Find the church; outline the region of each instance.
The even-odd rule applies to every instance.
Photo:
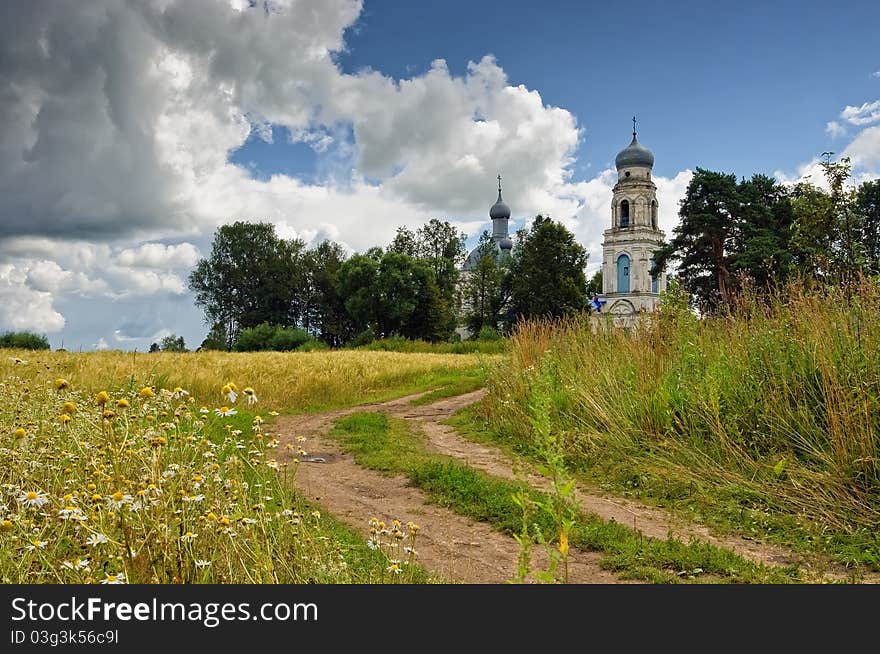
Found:
[[[651,275],[653,255],[662,245],[665,235],[658,225],[658,203],[656,195],[657,188],[651,177],[654,160],[654,154],[638,142],[634,118],[632,142],[618,154],[615,160],[618,178],[613,190],[611,206],[611,228],[604,231],[602,267],[603,292],[605,301],[602,312],[625,318],[644,312],[654,312],[659,302],[659,296],[666,288],[666,272],[661,272],[655,276]]]
[[[640,314],[654,312],[659,302],[660,293],[666,289],[666,274],[663,270],[655,276],[651,274],[654,253],[661,247],[666,234],[658,227],[658,213],[657,188],[651,177],[654,161],[654,154],[638,141],[634,117],[632,139],[629,145],[618,153],[615,160],[618,178],[612,190],[611,213],[611,228],[604,231],[602,266],[603,293],[600,299],[601,313],[613,314],[615,325],[628,325]],[[499,174],[497,200],[488,211],[492,222],[492,237],[496,260],[512,255],[513,242],[509,235],[510,208],[502,199],[501,178]],[[464,275],[473,270],[479,261],[480,254],[478,246],[470,252],[462,268]],[[463,337],[467,337],[467,331],[459,330]]]

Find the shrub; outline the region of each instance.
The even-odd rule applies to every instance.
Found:
[[[484,325],[480,330],[477,336],[477,340],[484,341],[490,341],[499,340],[501,336],[498,331],[494,328],[488,325]]]
[[[313,337],[303,330],[298,328],[287,328],[263,323],[255,327],[242,330],[235,342],[233,350],[241,352],[262,351],[289,351],[298,349],[303,345],[313,340]]]
[[[13,332],[9,331],[0,336],[0,348],[39,350],[50,350],[50,345],[46,336],[23,331],[21,332]]]

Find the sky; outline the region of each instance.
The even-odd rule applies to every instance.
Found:
[[[512,209],[511,232],[542,213],[563,222],[590,252],[589,274],[600,265],[602,232],[609,226],[615,155],[631,141],[632,117],[637,115],[639,140],[654,152],[661,226],[669,235],[693,170],[699,167],[747,176],[765,172],[788,184],[804,177],[821,184],[817,162],[825,151],[852,158],[854,181],[880,177],[880,2],[850,2],[524,2],[348,0],[91,0],[0,2],[0,330],[28,330],[46,334],[54,348],[142,350],[171,332],[196,348],[208,330],[187,286],[188,271],[209,252],[215,228],[236,220],[271,220],[280,236],[316,244],[329,237],[353,252],[388,243],[399,226],[415,227],[434,217],[453,222],[467,233],[472,244],[489,223],[488,208],[496,199],[496,175],[503,175],[504,199]]]

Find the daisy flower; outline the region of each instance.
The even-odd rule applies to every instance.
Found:
[[[41,491],[22,491],[18,498],[18,502],[26,505],[30,507],[40,508],[50,501],[47,495]]]
[[[215,414],[219,416],[226,417],[232,416],[237,413],[236,409],[227,407],[228,406],[223,406],[214,410]]]
[[[258,400],[256,395],[254,389],[250,387],[245,387],[243,392],[247,397],[248,405],[254,405]]]
[[[222,387],[221,392],[228,400],[231,403],[235,403],[238,396],[236,391],[236,387],[234,383],[230,382]]]
[[[101,533],[92,533],[87,539],[85,544],[95,547],[101,544],[105,544],[109,540],[107,536]]]
[[[117,574],[109,574],[103,579],[98,583],[105,584],[125,584],[126,582],[125,576],[124,572],[121,572]]]
[[[185,390],[180,387],[175,387],[172,392],[171,397],[175,399],[180,399],[184,397],[189,395],[189,392]]]

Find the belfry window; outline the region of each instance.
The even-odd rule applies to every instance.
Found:
[[[652,200],[651,205],[651,214],[652,228],[656,230],[658,226],[657,223],[657,202],[654,200]]]
[[[628,227],[630,219],[630,209],[628,200],[623,200],[620,205],[620,227]]]

